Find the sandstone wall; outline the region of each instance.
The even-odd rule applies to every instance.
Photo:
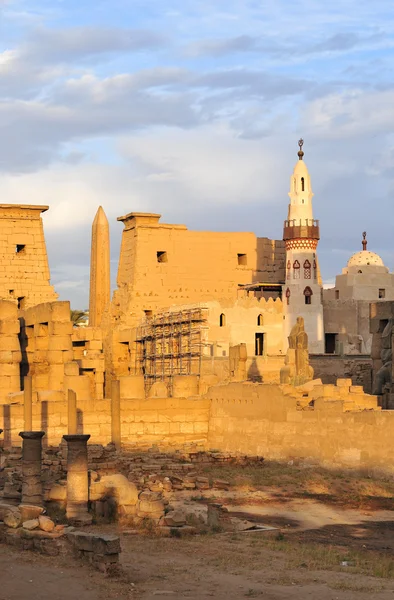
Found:
[[[189,400],[182,398],[156,398],[147,400],[121,400],[121,424],[122,444],[140,446],[147,445],[181,446],[186,443],[195,442],[206,443],[208,427],[210,401],[206,400]],[[78,433],[86,433],[91,435],[90,443],[107,444],[111,442],[111,401],[108,399],[94,402],[84,401],[77,401],[78,425]],[[67,433],[67,403],[60,401],[42,401],[33,403],[33,430],[46,430],[44,445],[59,445],[63,435]],[[18,435],[24,428],[22,404],[0,406],[0,428],[4,430],[4,446],[21,445],[21,439]]]
[[[8,394],[20,391],[20,365],[22,357],[18,336],[20,329],[20,324],[18,318],[18,310],[16,304],[9,301],[0,301],[0,403],[5,402]]]
[[[363,403],[361,390],[355,390],[353,397],[360,397],[360,409],[344,412],[346,401],[330,400],[329,396],[334,386],[324,386],[327,397],[314,400],[314,406],[299,406],[300,400],[284,393],[279,386],[244,384],[234,384],[227,386],[218,386],[210,390],[209,396],[212,400],[209,428],[208,447],[226,451],[265,456],[265,458],[287,460],[299,458],[316,461],[329,466],[379,468],[390,472],[394,472],[394,443],[392,433],[394,422],[394,412],[362,408]],[[376,403],[376,397],[363,397],[373,399],[372,404]],[[350,397],[345,389],[344,396]]]

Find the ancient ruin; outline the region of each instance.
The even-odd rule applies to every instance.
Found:
[[[393,277],[377,255],[368,251],[365,234],[362,251],[352,257],[333,290],[323,290],[317,255],[320,226],[313,216],[311,183],[300,139],[298,159],[290,180],[290,202],[282,240],[255,237],[254,233],[223,233],[189,231],[184,225],[164,224],[158,214],[132,212],[117,219],[124,225],[118,266],[117,287],[110,298],[109,222],[100,206],[92,225],[89,323],[82,328],[72,324],[69,301],[59,301],[50,280],[41,215],[49,207],[0,205],[0,221],[3,249],[2,287],[0,297],[0,398],[1,466],[0,539],[23,548],[59,553],[67,543],[76,555],[107,573],[118,567],[120,538],[72,530],[114,518],[124,527],[149,527],[158,535],[188,535],[207,530],[240,531],[251,529],[251,524],[237,521],[220,502],[208,501],[204,515],[188,514],[177,492],[217,493],[230,490],[231,484],[224,479],[207,477],[201,469],[227,465],[261,467],[263,460],[309,461],[332,468],[380,469],[391,476],[394,452],[391,431],[394,404],[393,375]],[[49,516],[62,514],[62,524]]]

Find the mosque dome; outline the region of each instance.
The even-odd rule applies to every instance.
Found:
[[[367,249],[367,233],[363,231],[363,237],[362,244],[363,250],[356,253],[352,255],[347,264],[347,268],[353,267],[370,266],[381,267],[385,266],[381,257],[377,254],[368,250]]]
[[[368,266],[376,266],[385,267],[382,258],[377,254],[373,252],[366,250],[362,250],[352,255],[347,264],[347,267]]]

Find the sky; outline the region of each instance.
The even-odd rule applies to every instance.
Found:
[[[361,249],[362,231],[368,230],[369,249],[379,253],[390,270],[394,270],[394,221],[392,217],[394,189],[394,14],[391,0],[276,0],[59,0],[0,0],[0,198],[3,203],[48,204],[51,209],[43,216],[52,281],[62,300],[70,300],[73,308],[88,307],[91,223],[100,204],[110,221],[112,281],[115,286],[122,226],[115,218],[132,211],[160,212],[163,222],[186,224],[188,228],[218,231],[252,231],[258,235],[280,240],[288,203],[289,179],[297,158],[297,140],[303,136],[305,156],[314,192],[314,216],[320,220],[321,236],[318,251],[323,278],[327,285],[341,272],[351,254]]]

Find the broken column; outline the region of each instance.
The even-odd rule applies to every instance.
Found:
[[[25,431],[18,433],[23,440],[22,449],[22,498],[21,503],[42,506],[43,502],[41,474],[42,439],[45,434],[45,431]]]
[[[89,322],[90,327],[99,327],[105,308],[110,300],[110,253],[109,226],[107,218],[101,205],[96,214],[92,227],[91,257],[90,276]]]
[[[114,445],[118,451],[121,447],[121,426],[120,403],[120,380],[113,380],[111,386],[111,440]]]
[[[69,522],[78,526],[92,523],[92,518],[88,511],[88,460],[87,445],[90,435],[83,434],[63,435],[67,443],[67,497],[66,516]]]

